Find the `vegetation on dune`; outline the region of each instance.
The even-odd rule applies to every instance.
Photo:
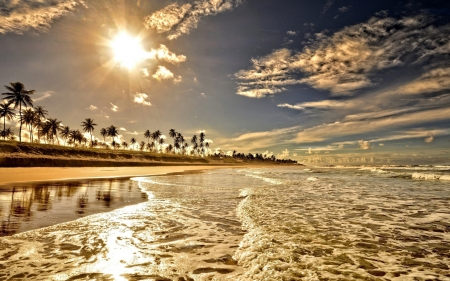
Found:
[[[189,143],[182,134],[174,129],[170,129],[168,135],[173,140],[173,144],[167,142],[161,131],[157,130],[153,132],[146,130],[143,135],[147,142],[141,141],[140,143],[134,136],[130,139],[129,143],[123,140],[116,143],[116,138],[121,138],[118,127],[111,125],[105,128],[101,128],[99,132],[103,139],[103,143],[100,139],[96,139],[93,134],[97,125],[92,118],[86,118],[81,123],[81,127],[84,134],[78,129],[72,129],[68,126],[63,126],[61,121],[54,118],[47,117],[48,111],[42,106],[37,106],[33,107],[33,101],[31,96],[36,90],[26,90],[24,84],[20,82],[16,82],[4,87],[9,91],[1,94],[6,96],[2,98],[3,102],[0,105],[0,117],[3,118],[3,127],[1,134],[4,140],[14,141],[16,138],[12,129],[6,127],[6,121],[17,121],[19,124],[18,140],[22,143],[22,127],[25,126],[25,134],[28,133],[28,139],[30,143],[41,144],[50,144],[55,145],[55,140],[58,145],[83,148],[123,149],[144,151],[156,153],[175,154],[201,157],[201,158],[209,156],[213,158],[220,159],[231,158],[242,161],[263,161],[295,163],[297,161],[289,160],[281,160],[272,155],[255,154],[249,153],[247,154],[234,152],[227,154],[219,151],[213,152],[204,132],[200,132],[198,136],[196,135],[192,136]],[[106,142],[108,137],[110,137],[110,143]],[[86,138],[85,133],[90,140]]]

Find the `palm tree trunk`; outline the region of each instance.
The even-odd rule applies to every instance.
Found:
[[[19,110],[20,120],[19,135],[19,142],[21,142],[21,135],[22,123],[21,106],[21,102],[19,102]]]
[[[6,114],[4,117],[4,128],[3,135],[5,141],[6,135]]]

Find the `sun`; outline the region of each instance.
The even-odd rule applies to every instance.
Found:
[[[142,48],[140,39],[136,37],[133,37],[128,34],[124,32],[117,34],[114,38],[110,43],[110,47],[112,48],[114,55],[114,60],[122,66],[130,70],[134,67],[140,62],[146,59],[146,51]]]

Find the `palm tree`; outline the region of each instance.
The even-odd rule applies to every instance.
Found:
[[[141,151],[145,148],[145,144],[146,145],[144,141],[141,141],[140,146],[141,147],[139,147]]]
[[[101,130],[100,128],[100,133],[104,138],[104,144],[106,142],[105,139],[106,136],[108,136],[108,132],[107,129],[103,128]]]
[[[151,134],[151,137],[154,143],[155,143],[155,148],[156,146],[157,145],[161,135],[163,134],[158,130],[156,131],[155,132]]]
[[[34,109],[28,108],[24,110],[23,109],[21,116],[21,123],[25,123],[24,124],[29,126],[29,132],[30,136],[29,139],[31,143],[33,140],[33,134],[32,129],[35,124],[35,114],[33,110]]]
[[[159,149],[162,154],[162,148],[165,142],[165,139],[164,138],[160,138],[159,141]]]
[[[31,106],[33,106],[33,102],[30,96],[32,94],[36,91],[34,90],[25,90],[25,87],[23,83],[19,82],[14,82],[16,83],[11,82],[9,86],[5,85],[5,88],[11,92],[3,93],[1,94],[7,96],[2,99],[8,101],[15,104],[14,105],[15,110],[18,106],[19,107],[19,111],[20,119],[21,121],[22,119],[22,104],[26,107]],[[21,135],[22,123],[20,120],[19,134],[19,140],[21,143]]]
[[[176,133],[175,129],[170,129],[169,132],[169,137],[173,138],[174,142],[174,147],[175,145],[175,144],[177,141],[176,137],[177,135],[177,131]]]
[[[85,132],[89,132],[91,137],[91,147],[92,145],[92,133],[94,130],[94,126],[98,125],[96,124],[95,124],[93,119],[89,118],[86,118],[85,121],[82,122],[83,131]]]
[[[71,133],[71,131],[69,127],[70,126],[65,126],[61,129],[60,136],[64,139],[65,143],[64,141],[64,147],[66,144],[66,140],[70,137]]]
[[[133,137],[132,139],[131,137],[130,144],[131,146],[134,151],[134,147],[137,142],[137,140]]]
[[[126,148],[128,147],[128,143],[124,141],[123,143],[122,141],[122,145],[125,149]]]
[[[151,136],[151,132],[148,130],[146,130],[144,134],[144,137],[147,138],[148,142],[146,143],[149,143],[149,140]]]
[[[15,111],[14,109],[10,107],[12,103],[10,102],[6,102],[8,103],[4,103],[0,104],[0,117],[2,117],[4,118],[4,122],[3,135],[4,141],[7,135],[6,132],[6,119],[11,120],[15,117]]]
[[[166,148],[166,153],[171,153],[173,149],[173,148],[172,144],[169,144]]]
[[[113,125],[111,125],[111,126],[107,128],[107,132],[108,136],[112,137],[112,142],[115,144],[115,142],[114,138],[118,136],[119,135],[119,131],[116,129],[118,128]],[[113,144],[114,148],[115,148],[115,145],[114,146]]]
[[[70,130],[69,138],[70,136],[70,141],[73,143],[78,142],[80,145],[83,140],[83,136],[84,137],[82,133],[78,130],[72,130],[71,132]]]
[[[58,131],[61,130],[61,121],[58,121],[55,117],[54,119],[50,118],[47,121],[47,122],[49,125],[49,133],[54,145],[54,137],[56,137],[58,141],[58,145],[59,144],[59,140],[57,136]]]
[[[203,132],[201,132],[199,136],[200,136],[199,140],[200,144],[200,147],[202,155],[204,155],[205,151],[204,145],[205,137],[205,133]]]
[[[196,152],[198,148],[197,137],[198,136],[194,135],[191,140],[193,152]]]

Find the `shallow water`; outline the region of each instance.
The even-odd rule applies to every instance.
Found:
[[[11,184],[0,187],[0,236],[6,236],[30,230],[37,229],[76,219],[97,213],[106,212],[129,205],[133,205],[139,203],[147,201],[147,194],[141,191],[137,183],[131,181],[128,179],[99,179],[67,181],[44,182],[25,184]]]
[[[450,280],[450,188],[446,180],[419,180],[412,177],[414,169],[358,168],[303,169],[299,167],[288,168],[234,169],[215,170],[199,174],[160,176],[134,179],[148,198],[147,202],[12,236],[0,238],[0,280],[10,280],[20,278],[38,280]],[[432,169],[420,172],[446,174],[445,168],[438,171]]]

